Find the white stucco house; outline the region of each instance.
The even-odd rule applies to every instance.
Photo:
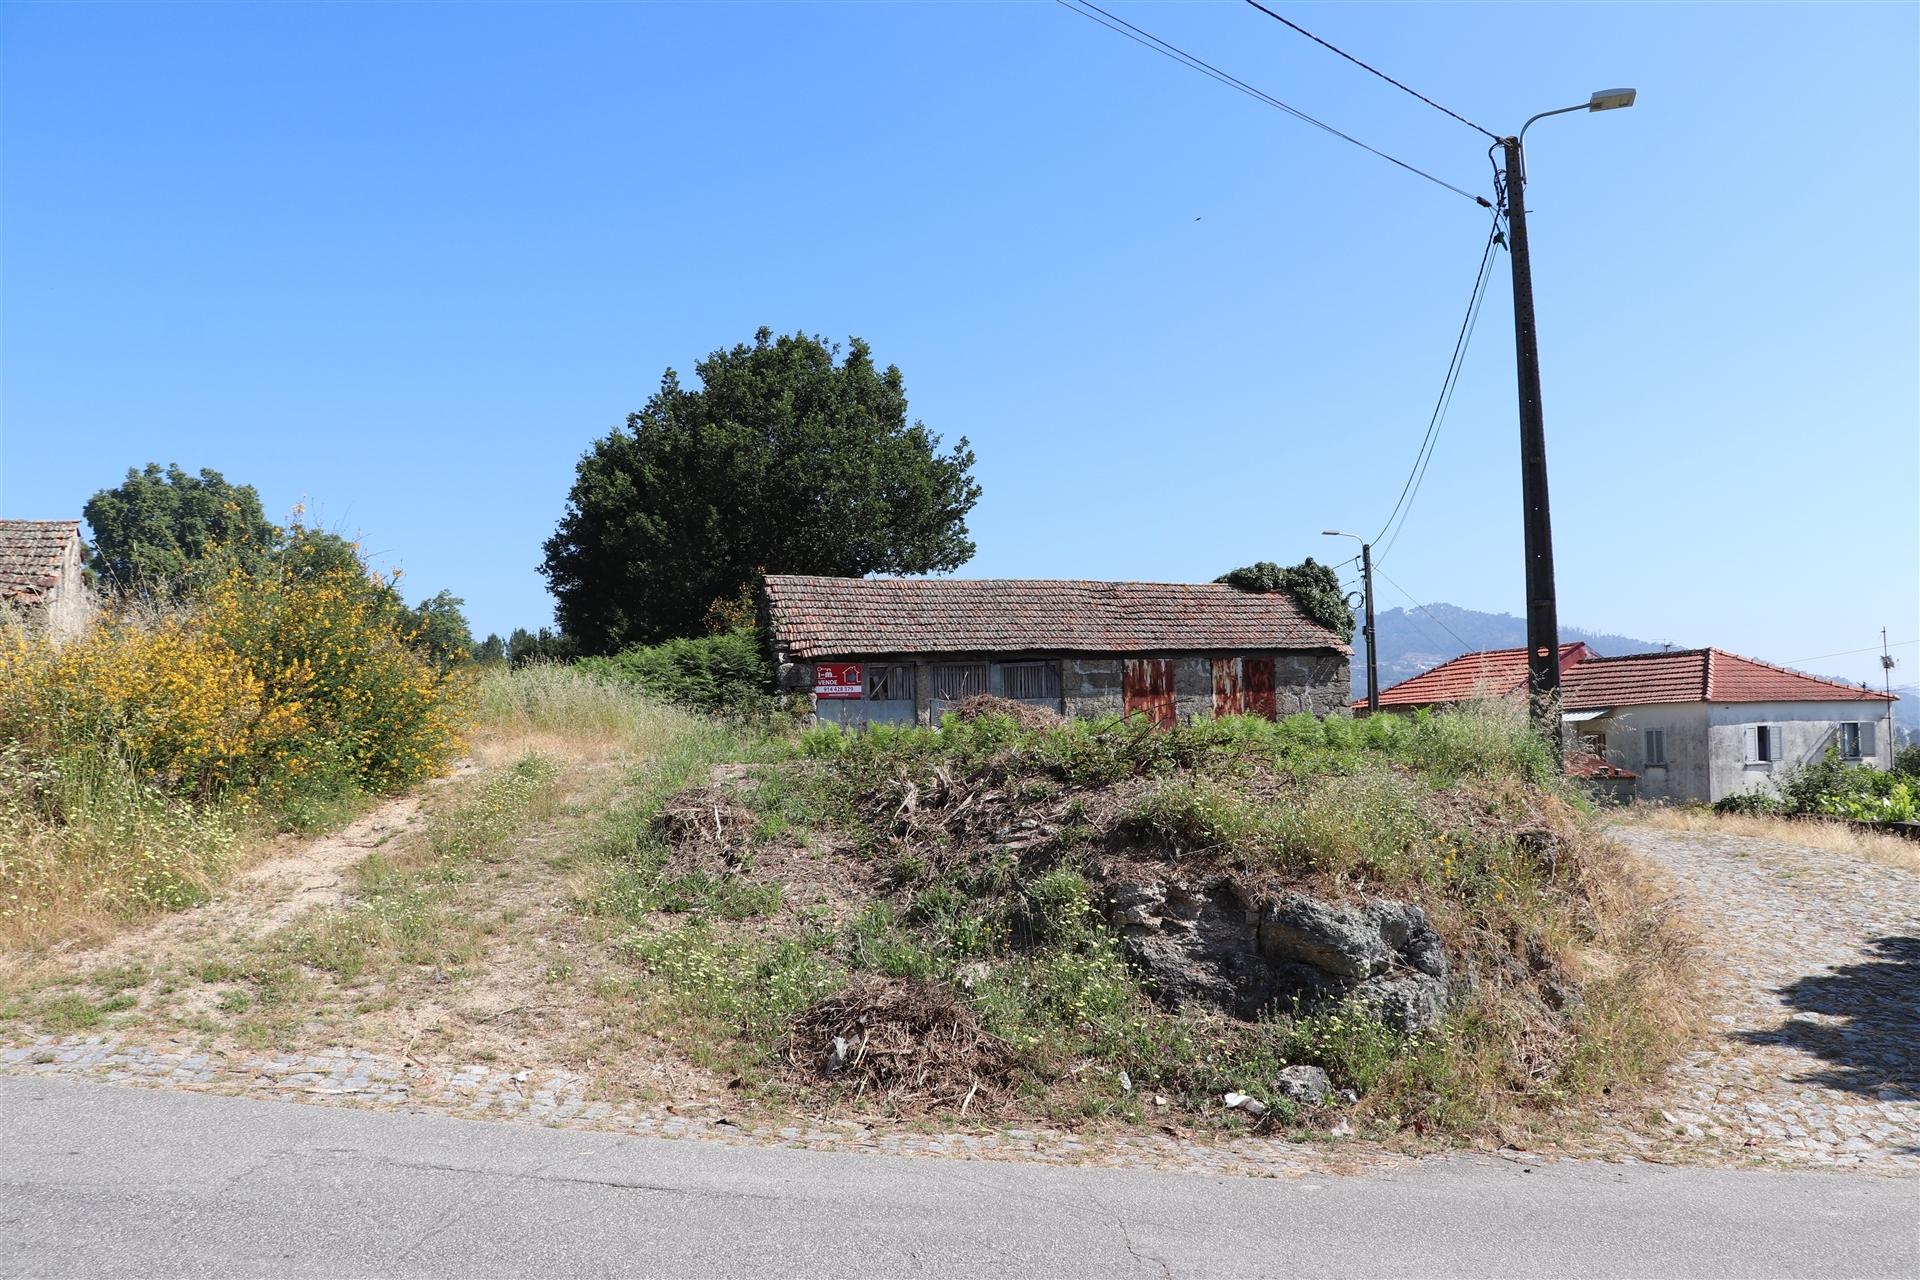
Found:
[[[1846,760],[1888,769],[1893,758],[1887,693],[1812,676],[1714,648],[1602,657],[1580,643],[1560,649],[1562,704],[1570,738],[1579,737],[1590,755],[1633,779],[1633,794],[1644,800],[1712,802],[1737,792],[1776,791],[1779,779],[1791,768],[1818,760],[1833,745]],[[1380,693],[1382,710],[1408,711],[1481,697],[1525,696],[1526,650],[1520,648],[1467,654]]]

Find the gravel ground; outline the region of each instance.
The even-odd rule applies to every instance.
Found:
[[[1672,1072],[1658,1139],[1675,1139],[1721,1161],[1920,1172],[1920,878],[1903,869],[1836,852],[1748,837],[1621,827],[1610,835],[1671,870],[1692,891],[1705,939],[1712,995],[1710,1037]]]

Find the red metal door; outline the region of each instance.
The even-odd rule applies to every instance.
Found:
[[[1269,657],[1245,657],[1240,660],[1241,674],[1241,688],[1244,713],[1273,720],[1277,718],[1277,707],[1275,691],[1275,661]]]
[[[1216,657],[1212,661],[1214,696],[1214,716],[1219,717],[1242,714],[1246,711],[1245,690],[1242,683],[1239,659],[1227,657]]]
[[[1177,721],[1172,660],[1164,658],[1125,659],[1123,666],[1123,692],[1125,712],[1129,715],[1140,711],[1162,727],[1172,727]]]

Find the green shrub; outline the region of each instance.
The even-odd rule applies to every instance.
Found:
[[[628,680],[656,698],[712,712],[742,713],[766,709],[773,686],[773,669],[760,636],[749,628],[723,634],[670,640],[661,644],[629,648],[612,657],[583,659],[578,666],[587,671]]]
[[[1767,816],[1776,815],[1786,811],[1786,806],[1780,798],[1763,791],[1750,791],[1730,794],[1715,802],[1713,808],[1715,812],[1728,815]]]
[[[1898,750],[1893,757],[1892,772],[1903,777],[1920,779],[1920,742],[1914,742]]]
[[[1840,756],[1837,746],[1829,746],[1819,762],[1790,772],[1780,787],[1786,812],[1831,816],[1863,821],[1913,821],[1920,813],[1916,800],[1916,790],[1911,779],[1863,764],[1849,765]]]

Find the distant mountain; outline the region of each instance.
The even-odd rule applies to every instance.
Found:
[[[1525,618],[1472,610],[1437,602],[1422,610],[1392,609],[1376,614],[1376,625],[1380,648],[1379,679],[1383,689],[1419,674],[1467,652],[1526,646]],[[1562,644],[1584,641],[1594,652],[1606,656],[1662,650],[1662,643],[1562,626],[1560,632]],[[1356,635],[1352,671],[1353,697],[1365,697],[1366,676],[1365,642]]]

